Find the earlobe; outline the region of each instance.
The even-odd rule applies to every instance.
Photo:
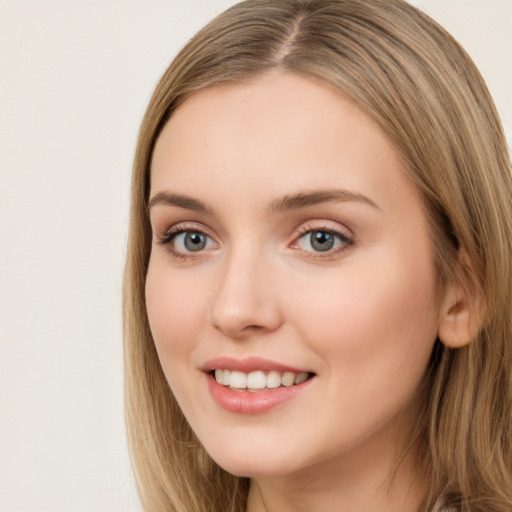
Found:
[[[451,348],[460,348],[469,344],[476,336],[481,327],[483,319],[483,306],[481,298],[475,291],[475,287],[470,273],[471,265],[468,265],[467,256],[464,251],[460,256],[460,262],[463,271],[459,274],[463,276],[457,283],[447,285],[441,305],[438,332],[438,337],[445,346]]]

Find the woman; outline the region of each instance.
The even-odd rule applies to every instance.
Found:
[[[458,44],[429,18],[402,1],[249,0],[227,10],[194,37],[171,64],[158,85],[142,122],[134,166],[131,221],[125,284],[126,393],[128,432],[134,467],[145,511],[418,510],[509,511],[512,507],[512,442],[511,319],[512,189],[509,156],[499,119],[479,72]]]

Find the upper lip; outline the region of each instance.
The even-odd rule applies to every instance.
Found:
[[[210,372],[216,369],[225,369],[239,371],[246,373],[260,370],[265,371],[292,372],[295,373],[308,372],[308,370],[296,368],[289,365],[263,358],[257,357],[251,357],[239,359],[228,356],[221,356],[207,361],[200,369],[205,372]]]

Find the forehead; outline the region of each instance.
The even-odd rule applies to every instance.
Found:
[[[295,189],[340,187],[368,192],[379,189],[409,185],[404,183],[406,174],[400,155],[390,143],[375,122],[350,100],[330,87],[308,78],[292,74],[275,72],[249,81],[219,85],[203,89],[190,97],[176,110],[162,132],[156,144],[151,167],[151,194],[167,189],[193,189],[211,193],[220,189],[239,190],[243,197],[257,198],[260,189],[273,194],[293,193]]]
[[[196,143],[201,146],[210,141],[214,141],[220,146],[231,144],[241,145],[275,141],[284,147],[305,138],[336,139],[338,144],[347,139],[347,133],[342,133],[345,126],[355,136],[364,134],[366,138],[372,134],[382,136],[376,124],[356,105],[348,98],[332,88],[311,78],[300,75],[276,71],[248,80],[207,87],[191,95],[172,115],[157,142],[165,138],[168,145],[171,138],[185,140],[190,144]],[[203,137],[208,134],[208,141]]]

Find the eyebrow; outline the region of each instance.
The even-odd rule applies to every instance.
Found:
[[[353,201],[363,203],[380,210],[379,206],[369,198],[363,194],[357,193],[342,189],[327,190],[319,190],[315,191],[298,193],[293,195],[287,195],[272,202],[270,206],[270,212],[275,213],[304,208],[327,202],[346,202]]]
[[[159,192],[152,197],[148,203],[148,210],[158,204],[162,204],[170,206],[174,206],[202,213],[212,213],[211,209],[207,207],[204,203],[189,196],[167,192]]]
[[[291,195],[286,195],[277,199],[270,204],[269,209],[270,213],[278,213],[290,210],[295,210],[305,208],[327,202],[345,202],[354,201],[366,204],[380,210],[379,206],[365,195],[342,189],[327,190],[320,190],[308,192],[303,192]],[[213,213],[212,209],[202,202],[187,195],[172,193],[164,191],[156,194],[152,197],[148,203],[148,210],[158,204],[173,206],[201,213]]]

